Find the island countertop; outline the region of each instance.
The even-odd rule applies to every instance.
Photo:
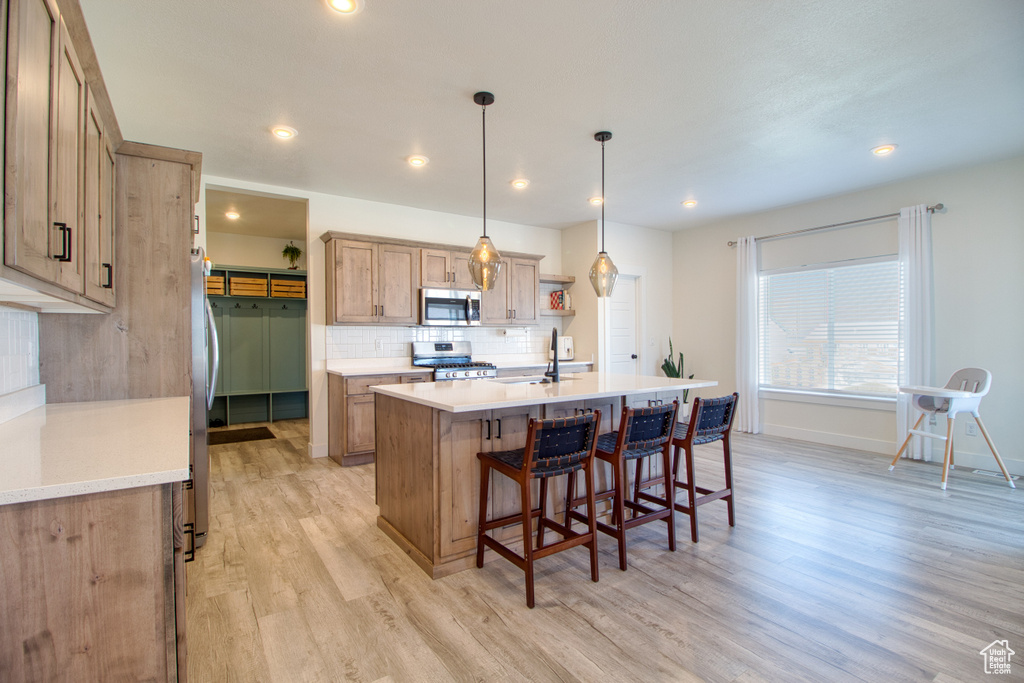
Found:
[[[0,472],[0,505],[42,500],[182,481],[189,479],[190,397],[101,401],[43,405],[0,425]]]
[[[591,399],[693,389],[717,386],[717,380],[681,379],[595,372],[565,374],[560,383],[544,384],[513,383],[502,379],[487,380],[479,379],[410,384],[373,386],[372,390],[377,393],[448,412],[456,413],[586,400]]]

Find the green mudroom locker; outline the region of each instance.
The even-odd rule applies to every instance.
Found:
[[[219,361],[217,365],[215,398],[209,413],[210,426],[216,426],[308,417],[307,352],[307,307],[305,271],[265,269],[214,265],[207,280],[207,293],[219,342]]]

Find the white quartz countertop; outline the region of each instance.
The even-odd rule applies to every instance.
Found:
[[[374,358],[370,359],[336,359],[326,361],[326,371],[330,374],[353,377],[358,376],[419,373],[430,372],[429,368],[413,366],[408,358]],[[545,368],[548,362],[535,358],[514,358],[508,359],[497,356],[474,356],[474,360],[493,363],[499,370]],[[560,366],[580,370],[593,364],[589,361],[560,361]]]
[[[182,481],[189,479],[190,397],[105,401],[43,405],[0,425],[0,505],[42,500]]]
[[[605,373],[567,373],[557,384],[524,384],[504,383],[500,380],[485,380],[481,379],[379,386],[371,387],[374,392],[454,413],[575,401],[600,398],[718,386],[716,380],[678,379]]]

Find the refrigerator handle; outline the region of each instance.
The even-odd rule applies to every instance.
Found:
[[[208,378],[207,410],[212,408],[216,386],[217,376],[219,369],[219,342],[212,309],[208,298],[204,298],[207,318],[210,333],[212,337],[213,362],[211,372]]]

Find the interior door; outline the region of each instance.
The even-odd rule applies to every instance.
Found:
[[[609,330],[610,358],[610,372],[634,375],[639,374],[639,354],[640,348],[637,317],[638,309],[637,292],[637,278],[620,275],[613,291],[610,304]]]

